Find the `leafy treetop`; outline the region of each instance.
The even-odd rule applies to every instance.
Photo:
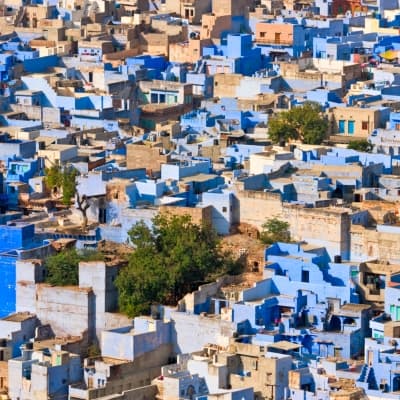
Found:
[[[163,214],[154,217],[152,229],[143,222],[136,223],[129,232],[130,238],[136,250],[131,254],[128,265],[121,270],[116,280],[116,284],[119,291],[119,303],[120,311],[132,317],[138,315],[149,312],[152,303],[175,305],[179,299],[187,293],[196,289],[200,284],[210,281],[223,274],[238,272],[238,265],[221,250],[219,238],[214,230],[209,225],[196,225],[189,216],[175,216]]]
[[[268,125],[268,134],[271,140],[275,143],[280,143],[281,141],[294,140],[299,140],[306,144],[321,144],[326,135],[329,124],[326,119],[322,114],[320,104],[313,102],[305,102],[303,105],[281,112],[270,118]]]
[[[262,226],[262,231],[260,235],[260,240],[265,244],[269,245],[276,242],[290,242],[291,238],[289,228],[289,223],[274,217],[267,220]]]
[[[63,286],[78,285],[79,281],[79,262],[84,261],[100,261],[104,260],[104,255],[100,252],[93,250],[78,251],[75,249],[70,249],[58,253],[54,255],[47,257],[45,261],[46,275],[45,282],[57,286]]]
[[[57,192],[62,191],[62,203],[67,206],[71,206],[71,199],[75,196],[76,190],[76,176],[78,175],[78,171],[73,168],[62,168],[58,165],[54,165],[45,169],[45,183],[49,190],[53,191],[55,188]]]

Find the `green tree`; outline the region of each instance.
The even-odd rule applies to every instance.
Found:
[[[239,266],[221,250],[219,238],[213,229],[207,225],[198,225],[192,222],[189,216],[158,215],[153,220],[153,227],[149,228],[144,222],[136,223],[129,232],[130,238],[136,250],[131,254],[128,265],[121,270],[116,280],[116,284],[119,291],[119,306],[121,311],[132,317],[141,314],[150,312],[151,303],[159,303],[175,305],[179,299],[189,292],[197,289],[198,285],[211,280],[220,275],[239,272]]]
[[[319,104],[314,102],[306,102],[302,105],[279,113],[268,120],[268,134],[271,140],[275,143],[280,143],[281,141],[294,140],[299,140],[306,144],[321,144],[326,135],[328,127],[328,123],[322,112],[322,110]]]
[[[348,145],[348,149],[350,149],[362,152],[371,152],[373,148],[373,146],[368,140],[364,139],[359,139],[357,140],[351,140]]]
[[[100,252],[93,250],[78,251],[75,249],[68,249],[70,250],[63,251],[51,256],[47,257],[45,261],[46,275],[45,282],[57,286],[61,286],[78,285],[79,281],[79,273],[78,269],[80,261],[99,261],[104,260],[104,255]]]
[[[265,244],[269,245],[275,242],[290,242],[291,240],[290,232],[289,227],[289,223],[274,217],[267,220],[262,226],[262,231],[260,235],[260,240]]]
[[[62,203],[67,206],[70,206],[72,198],[75,196],[76,190],[76,177],[78,174],[77,170],[73,168],[62,168],[58,165],[54,165],[45,169],[45,181],[47,188],[58,195],[61,191],[62,197]]]
[[[79,174],[77,170],[71,167],[67,168],[62,168],[58,165],[54,165],[45,170],[45,182],[48,189],[57,194],[62,193],[62,203],[66,206],[71,206],[73,198],[76,196],[76,208],[82,213],[82,226],[83,230],[87,229],[88,222],[87,211],[90,206],[90,202],[87,196],[79,194],[76,189],[76,178]]]

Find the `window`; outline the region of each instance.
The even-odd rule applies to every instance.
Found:
[[[400,123],[396,123],[395,125],[395,129],[398,130],[400,130]]]
[[[344,134],[345,132],[345,121],[343,120],[339,120],[338,129],[339,127],[339,132],[340,134]]]
[[[369,126],[369,125],[368,121],[362,121],[362,130],[368,130]]]
[[[260,32],[260,36],[261,38],[265,38],[266,34],[266,32]]]
[[[227,207],[223,206],[225,207],[222,207],[222,210],[224,213],[227,212]]]
[[[309,271],[305,270],[302,270],[302,282],[308,283],[309,281]]]

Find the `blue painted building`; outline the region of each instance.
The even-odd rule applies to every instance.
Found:
[[[37,172],[38,174],[40,164],[38,159],[27,159],[21,160],[9,159],[8,162],[6,180],[6,182],[21,182],[28,183],[30,179],[34,177]]]
[[[0,269],[2,278],[0,282],[0,317],[3,317],[16,311],[16,261],[21,259],[42,258],[51,252],[51,246],[46,242],[40,239],[35,236],[35,229],[33,224],[14,223],[12,222],[7,225],[0,225]]]

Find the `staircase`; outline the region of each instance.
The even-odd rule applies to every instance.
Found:
[[[360,382],[367,383],[368,385],[368,389],[373,390],[378,390],[378,386],[376,380],[373,367],[369,366],[365,363],[362,368],[360,376],[357,381]]]
[[[195,71],[197,73],[204,73],[205,71],[206,62],[203,60],[202,60],[198,62],[196,66]]]

